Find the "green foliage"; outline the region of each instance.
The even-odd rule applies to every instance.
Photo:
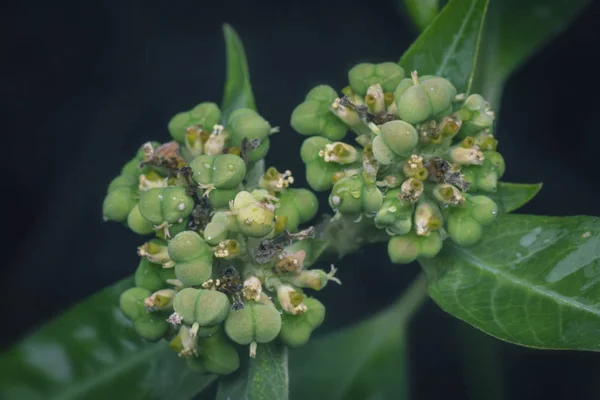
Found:
[[[512,215],[505,215],[489,228],[483,240],[474,247],[467,249],[453,245],[445,247],[437,258],[420,261],[429,279],[429,294],[445,311],[502,340],[530,347],[554,349],[600,350],[597,333],[600,328],[600,310],[597,305],[600,290],[597,284],[600,237],[600,219],[591,217],[551,217]]]
[[[132,399],[177,399],[186,400],[210,385],[216,379],[213,375],[199,376],[191,370],[166,346],[145,341],[132,329],[132,325],[119,311],[119,299],[122,293],[133,284],[133,278],[128,278],[91,296],[49,323],[39,328],[0,357],[0,399],[104,399],[117,396]]]

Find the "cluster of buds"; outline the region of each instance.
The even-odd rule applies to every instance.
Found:
[[[163,144],[146,142],[110,184],[103,206],[104,219],[123,223],[139,235],[149,236],[147,241],[137,248],[140,261],[135,274],[135,287],[125,290],[120,299],[121,309],[139,335],[150,341],[167,340],[171,348],[188,363],[191,369],[204,373],[228,374],[236,370],[240,363],[235,344],[249,345],[250,356],[255,356],[260,344],[280,340],[291,346],[300,346],[308,341],[313,330],[321,324],[326,310],[319,301],[309,296],[305,291],[322,289],[330,281],[339,282],[332,273],[309,268],[304,250],[289,250],[315,235],[312,227],[300,231],[300,226],[310,221],[317,213],[318,201],[310,190],[290,188],[294,181],[291,171],[280,172],[271,166],[258,178],[269,143],[269,135],[277,131],[252,109],[237,109],[224,122],[215,103],[202,103],[189,111],[177,114],[167,126],[174,141]]]
[[[307,181],[314,191],[330,191],[329,202],[337,217],[341,215],[372,218],[374,227],[385,230],[389,236],[388,252],[394,263],[408,263],[420,257],[433,257],[441,250],[443,241],[448,238],[461,246],[473,245],[480,239],[483,227],[495,219],[498,207],[488,195],[496,191],[498,181],[504,173],[504,160],[496,150],[497,142],[493,135],[494,114],[487,102],[478,94],[469,95],[459,94],[451,82],[441,77],[421,76],[414,70],[409,77],[398,64],[389,62],[377,64],[362,63],[352,68],[348,75],[350,85],[342,90],[340,97],[332,87],[324,85],[317,86],[308,93],[304,102],[297,106],[291,117],[291,125],[298,133],[308,136],[301,147],[301,156],[306,166]],[[354,144],[342,142],[348,131],[355,133]]]

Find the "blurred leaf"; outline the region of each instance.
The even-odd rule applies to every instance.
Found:
[[[484,238],[472,248],[461,248],[446,240],[442,251],[435,259],[419,260],[428,276],[430,295],[442,309],[495,337],[513,343],[536,348],[589,350],[600,351],[600,301],[600,218],[583,216],[567,217],[552,217],[508,214],[500,216],[495,224],[484,228]]]
[[[439,0],[403,0],[404,7],[414,23],[419,30],[423,30],[432,22],[439,11],[440,6],[439,4]]]
[[[441,76],[451,81],[460,93],[470,93],[484,21],[489,0],[451,0],[404,54],[398,63],[408,71],[418,70],[419,75],[432,75]]]
[[[499,182],[497,191],[494,193],[485,194],[499,205],[499,211],[502,213],[509,213],[523,206],[533,199],[542,188],[542,183],[532,184],[526,184],[503,182]]]
[[[482,48],[479,57],[474,89],[481,94],[498,110],[503,87],[505,81],[513,71],[517,67],[529,58],[533,53],[570,23],[590,1],[586,0],[530,0],[526,1],[518,0],[491,0],[489,14],[484,31]]]
[[[255,360],[244,356],[244,363],[240,369],[233,374],[220,379],[217,396],[217,400],[288,400],[288,353],[286,347],[276,342],[272,342],[267,344],[259,344]]]
[[[421,275],[402,296],[398,302],[386,310],[350,328],[311,341],[306,345],[290,352],[291,398],[300,400],[309,399],[325,399],[329,400],[352,399],[407,399],[409,394],[406,359],[406,329],[409,318],[419,307],[426,298],[426,280]]]
[[[223,29],[226,44],[227,64],[227,69],[223,100],[221,108],[222,112],[222,121],[226,121],[231,113],[238,108],[249,108],[255,110],[256,108],[249,78],[249,74],[247,62],[243,46],[241,40],[233,28],[229,24],[224,24]]]
[[[31,335],[0,356],[0,398],[13,399],[92,399],[125,398],[129,400],[142,399],[188,399],[214,382],[215,376],[202,376],[189,370],[186,364],[168,346],[166,342],[150,343],[143,340],[135,333],[129,321],[122,315],[118,305],[120,294],[126,289],[133,286],[133,278],[127,278],[83,301]]]

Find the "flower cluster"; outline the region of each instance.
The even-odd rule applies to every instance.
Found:
[[[432,76],[419,76],[415,70],[407,77],[403,68],[393,62],[376,64],[363,63],[352,68],[348,74],[350,85],[343,89],[340,97],[333,88],[323,85],[313,88],[292,114],[291,125],[299,133],[311,137],[305,140],[301,149],[301,157],[306,166],[307,182],[316,191],[330,190],[329,203],[336,214],[372,218],[375,226],[386,231],[390,238],[388,245],[389,256],[394,263],[409,263],[420,257],[432,257],[439,253],[446,237],[461,246],[473,245],[480,239],[483,227],[495,219],[498,209],[496,203],[487,195],[496,191],[498,180],[502,177],[505,167],[503,157],[496,151],[497,141],[492,134],[494,114],[487,102],[478,94],[459,94],[453,84],[444,78]],[[355,144],[341,142],[349,129],[355,134]]]
[[[278,339],[290,346],[299,346],[307,342],[313,330],[321,324],[325,315],[325,308],[320,302],[304,293],[306,289],[320,290],[331,280],[338,282],[332,273],[311,268],[300,243],[314,235],[314,228],[299,230],[299,226],[316,216],[318,205],[315,195],[308,190],[290,188],[294,181],[290,171],[280,172],[272,167],[263,172],[263,159],[269,147],[269,135],[278,131],[253,110],[239,109],[232,112],[222,126],[221,110],[213,103],[202,103],[187,112],[177,114],[168,125],[173,141],[163,144],[147,142],[110,184],[103,206],[104,219],[123,223],[139,235],[155,236],[137,248],[141,260],[135,274],[135,286],[122,293],[120,303],[121,309],[139,335],[150,341],[168,340],[171,346],[194,370],[207,373],[228,374],[239,368],[239,355],[234,344],[250,346],[250,356],[255,356],[258,344]]]

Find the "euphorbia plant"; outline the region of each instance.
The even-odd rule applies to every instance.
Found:
[[[348,86],[337,90],[324,83],[312,89],[290,115],[271,125],[256,111],[241,41],[229,26],[224,27],[229,69],[222,106],[205,99],[172,117],[162,143],[147,141],[109,184],[103,210],[104,219],[119,222],[145,238],[137,248],[140,260],[133,276],[95,295],[10,350],[0,364],[2,391],[10,398],[189,398],[219,379],[217,398],[366,398],[373,394],[395,399],[408,396],[401,362],[405,326],[427,294],[444,310],[491,335],[519,345],[551,349],[598,350],[599,311],[594,276],[585,272],[597,263],[600,220],[592,217],[554,217],[506,215],[532,199],[542,185],[501,182],[505,167],[495,125],[500,86],[513,65],[495,66],[493,56],[517,60],[526,55],[502,54],[503,49],[480,51],[488,2],[483,0],[452,0],[397,62],[359,63],[348,71]],[[332,255],[345,255],[373,242],[387,242],[389,259],[398,265],[418,261],[424,272],[391,308],[351,328],[319,337],[317,329],[328,316],[315,291],[343,280],[350,267],[326,269]],[[295,187],[293,172],[264,166],[272,135],[292,135],[286,121],[297,133],[308,136],[300,149],[285,149],[304,162],[307,183],[314,192],[327,192],[331,215],[316,221],[318,199],[310,189]],[[69,366],[69,376],[56,380],[50,372],[54,364],[26,356],[32,350],[54,348],[53,362]],[[503,31],[486,30],[486,36],[502,40]],[[498,3],[492,3],[501,19],[507,9]],[[531,47],[548,32],[540,30]],[[288,348],[300,348],[292,352],[288,369]],[[72,335],[59,335],[67,325]]]

